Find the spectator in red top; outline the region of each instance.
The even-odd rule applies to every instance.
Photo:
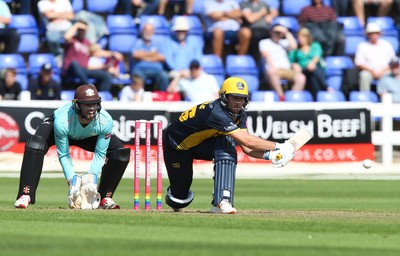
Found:
[[[108,51],[104,50],[93,45],[85,37],[88,26],[86,22],[82,21],[78,21],[65,33],[64,37],[66,46],[63,63],[63,69],[62,71],[63,79],[79,77],[81,83],[88,83],[88,77],[96,79],[96,86],[99,91],[109,91],[111,87],[112,74],[102,69],[90,69],[88,65],[90,56],[109,58],[110,57],[114,57],[118,60],[122,61],[123,57],[121,53]]]
[[[323,0],[313,0],[311,5],[303,8],[300,13],[298,17],[299,23],[310,30],[314,40],[318,42],[322,45],[325,56],[335,55],[339,56],[344,54],[345,38],[341,30],[340,24],[336,20],[336,15],[335,11],[332,7],[323,5]]]

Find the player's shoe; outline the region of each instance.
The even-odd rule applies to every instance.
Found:
[[[227,199],[223,199],[218,206],[213,206],[211,209],[211,213],[231,214],[235,214],[237,211]]]
[[[106,209],[120,209],[120,207],[113,199],[109,197],[106,197],[101,200],[99,208]]]
[[[16,208],[27,209],[31,202],[31,199],[29,195],[23,195],[17,200],[16,201],[14,205]]]

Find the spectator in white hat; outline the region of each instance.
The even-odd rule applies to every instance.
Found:
[[[379,25],[372,22],[367,24],[365,31],[366,33],[367,41],[360,43],[357,47],[354,61],[357,67],[360,71],[359,76],[359,91],[370,91],[372,81],[377,80],[389,72],[389,66],[388,64],[392,58],[396,56],[392,45],[388,42],[380,38],[381,34],[381,29]]]
[[[188,68],[191,61],[195,59],[201,60],[203,53],[203,49],[201,44],[193,38],[188,35],[190,27],[188,21],[186,17],[178,17],[172,29],[172,39],[170,43],[170,50],[166,57],[167,64],[171,70],[169,73],[171,78],[173,78],[179,75],[182,77],[189,77],[189,70]]]

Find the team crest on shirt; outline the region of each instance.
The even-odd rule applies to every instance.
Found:
[[[105,139],[109,139],[111,137],[111,133],[109,133],[105,135]]]
[[[95,94],[94,90],[89,88],[89,90],[88,88],[85,92],[87,97],[88,96],[91,97],[89,96],[94,96]]]

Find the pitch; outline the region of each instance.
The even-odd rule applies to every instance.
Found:
[[[19,179],[11,178],[1,178],[0,209],[0,241],[1,255],[40,255],[211,255],[390,255],[400,255],[400,198],[399,181],[347,180],[304,180],[238,179],[234,206],[239,210],[236,215],[215,215],[209,214],[212,184],[210,179],[194,179],[193,186],[196,196],[192,205],[180,213],[174,213],[163,204],[164,209],[160,212],[133,211],[133,179],[123,179],[114,198],[123,208],[117,211],[108,211],[102,210],[88,211],[67,209],[67,190],[64,179],[42,179],[38,190],[37,203],[26,210],[12,208]],[[152,195],[152,208],[156,197]]]

